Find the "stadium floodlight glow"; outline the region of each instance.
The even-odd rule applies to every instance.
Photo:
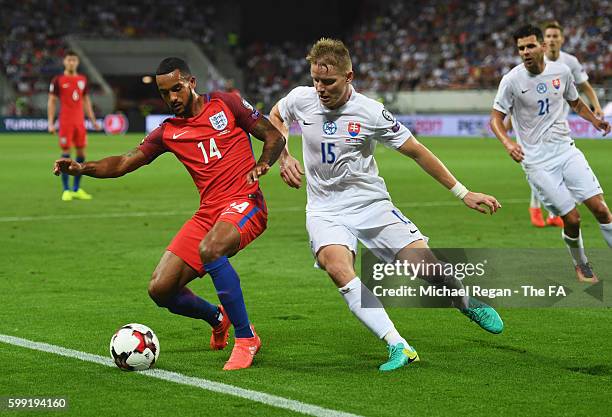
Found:
[[[153,77],[152,77],[148,75],[142,77],[142,82],[145,84],[149,84],[153,82]]]

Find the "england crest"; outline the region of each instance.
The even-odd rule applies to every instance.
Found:
[[[560,87],[561,83],[559,78],[555,79],[553,79],[552,82],[553,87],[558,90]]]
[[[228,120],[224,112],[225,111],[221,111],[208,118],[210,119],[211,124],[214,129],[220,131],[226,128],[228,124]]]
[[[78,82],[77,80],[77,85],[80,90],[84,90],[85,86],[85,81],[81,80],[79,80]]]

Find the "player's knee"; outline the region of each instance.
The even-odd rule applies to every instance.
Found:
[[[160,281],[157,277],[156,273],[154,273],[150,282],[148,286],[148,293],[151,299],[160,307],[165,307],[169,298],[168,292],[160,282]]]
[[[579,227],[580,225],[581,220],[580,215],[577,210],[573,210],[564,216],[563,215],[563,220],[565,225],[571,227]]]
[[[201,259],[204,264],[212,262],[225,255],[225,249],[223,245],[219,242],[215,240],[203,240],[199,246],[199,251]]]
[[[612,215],[610,212],[609,208],[603,203],[602,203],[594,207],[592,211],[593,214],[599,223],[603,224],[607,224],[611,222],[612,222]]]
[[[335,261],[331,261],[324,264],[323,266],[326,271],[335,281],[342,280],[346,281],[352,278],[354,278],[355,274],[350,266],[343,262]]]

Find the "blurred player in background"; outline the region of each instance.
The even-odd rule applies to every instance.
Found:
[[[545,48],[545,54],[544,58],[545,62],[558,62],[567,65],[570,69],[578,91],[584,94],[588,99],[593,109],[595,116],[601,119],[603,118],[603,112],[596,93],[588,80],[588,76],[578,59],[575,56],[560,50],[564,42],[563,28],[556,20],[543,24],[543,32]],[[529,211],[532,224],[537,227],[544,227],[546,224],[554,226],[563,227],[563,222],[560,216],[556,216],[550,211],[545,223],[542,214],[541,207],[541,203],[536,194],[532,191]],[[569,115],[570,107],[568,103],[564,102],[565,115]]]
[[[59,144],[62,150],[62,158],[70,158],[71,150],[74,146],[76,152],[76,159],[77,163],[84,163],[86,156],[85,152],[87,144],[86,130],[84,122],[84,107],[88,117],[97,131],[101,129],[95,118],[89,94],[89,89],[87,77],[77,73],[79,58],[75,52],[67,51],[63,59],[64,73],[53,78],[50,85],[47,114],[48,114],[48,131],[52,134],[56,134],[55,123],[55,116],[58,98],[60,103],[59,118]],[[61,199],[66,202],[74,199],[91,200],[92,196],[80,187],[81,176],[75,176],[72,189],[70,190],[68,174],[62,173],[61,177],[63,188]]]
[[[399,261],[435,263],[439,262],[428,248],[427,237],[392,204],[383,179],[379,177],[373,154],[378,141],[413,159],[429,174],[452,192],[469,207],[484,213],[481,204],[486,205],[493,214],[500,206],[494,197],[470,191],[455,179],[445,166],[378,102],[356,92],[352,86],[353,74],[349,51],[341,41],[323,38],[313,46],[307,58],[315,87],[296,87],[273,107],[270,117],[272,123],[287,136],[289,124],[299,120],[303,139],[302,143],[307,182],[307,225],[312,250],[318,265],[326,271],[337,287],[352,313],[375,335],[388,344],[389,360],[380,366],[380,371],[392,371],[419,359],[416,350],[399,334],[384,308],[362,308],[363,297],[375,299],[371,291],[362,284],[353,269],[359,240],[379,258],[387,262]],[[492,307],[467,297],[453,297],[454,306],[485,329],[493,333],[501,333],[504,323]],[[288,185],[297,188],[301,186],[302,167],[286,148],[281,156],[281,176]],[[451,288],[463,288],[459,280],[451,276],[421,276],[433,284]]]
[[[578,280],[582,282],[598,282],[585,254],[580,228],[580,217],[575,204],[584,203],[597,219],[606,243],[612,248],[612,215],[603,198],[603,190],[581,151],[577,149],[571,137],[568,122],[566,104],[570,105],[575,112],[605,134],[610,131],[610,124],[597,117],[580,98],[570,68],[559,62],[545,61],[544,54],[545,50],[542,31],[534,26],[528,25],[519,29],[513,36],[523,63],[515,67],[502,78],[494,103],[491,118],[492,130],[514,160],[520,162],[527,175],[527,179],[532,189],[547,210],[562,217],[564,225],[562,237],[573,259]],[[510,140],[503,119],[511,115],[518,142]]]
[[[249,368],[262,343],[249,321],[239,278],[228,259],[246,246],[265,230],[267,222],[267,208],[257,178],[266,173],[279,156],[285,144],[282,134],[249,103],[230,93],[216,92],[200,95],[195,92],[196,82],[187,64],[179,58],[167,58],[160,63],[156,73],[157,86],[164,101],[177,117],[167,119],[144,139],[140,146],[121,156],[113,156],[97,161],[81,163],[68,159],[56,160],[54,174],[86,175],[101,178],[119,177],[150,163],[161,154],[171,151],[182,162],[192,177],[200,195],[200,209],[184,225],[171,242],[154,272],[148,288],[149,295],[160,307],[164,307],[173,313],[208,322],[212,328],[210,344],[212,350],[223,350],[227,344],[230,323],[235,328],[235,346],[223,370]],[[197,296],[186,286],[191,280],[209,273],[222,305],[216,306]],[[256,164],[248,133],[264,141],[262,154]]]

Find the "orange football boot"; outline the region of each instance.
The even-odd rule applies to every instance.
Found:
[[[529,210],[531,222],[533,226],[538,227],[545,227],[545,223],[542,214],[541,208],[534,208],[530,207]]]
[[[250,338],[236,338],[235,341],[234,347],[229,359],[224,366],[222,370],[235,370],[247,368],[251,366],[255,355],[261,348],[261,340],[255,331],[253,325],[251,328],[254,336]]]
[[[231,326],[231,323],[222,305],[218,306],[222,318],[221,321],[217,326],[213,327],[210,339],[210,346],[212,350],[223,350],[227,346],[228,342],[229,334],[229,330]]]
[[[563,219],[559,216],[549,216],[546,221],[546,224],[550,226],[554,226],[563,228],[564,226]]]
[[[591,263],[587,263],[576,265],[575,269],[578,281],[584,283],[589,283],[594,284],[599,282],[598,278],[592,269]]]

